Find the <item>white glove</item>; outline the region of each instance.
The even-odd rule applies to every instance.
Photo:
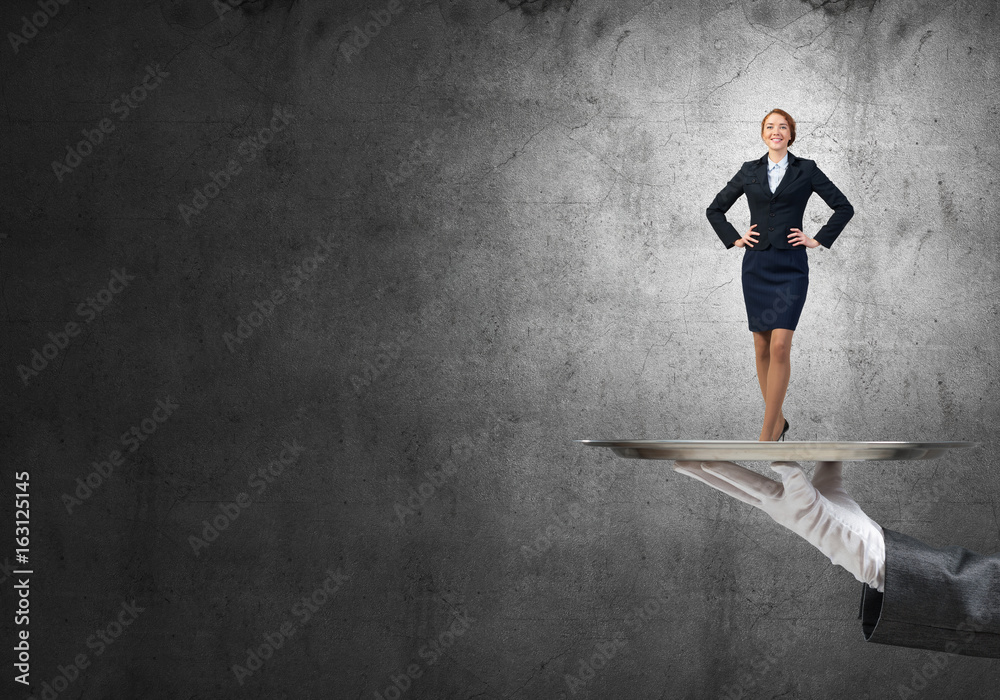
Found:
[[[858,504],[848,496],[842,485],[842,462],[819,462],[811,484],[796,462],[774,462],[770,467],[782,477],[781,484],[731,462],[707,462],[677,461],[673,470],[698,480],[739,500],[759,508],[780,524],[802,537],[828,557],[831,562],[848,570],[858,580],[880,591],[884,590],[885,552],[884,534],[881,527],[864,513]]]

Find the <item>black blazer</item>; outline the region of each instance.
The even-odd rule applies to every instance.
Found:
[[[812,193],[816,192],[835,212],[814,237],[822,245],[829,248],[853,216],[854,210],[845,196],[816,165],[814,161],[795,157],[789,152],[787,170],[773,195],[769,187],[767,173],[768,155],[764,155],[759,160],[746,162],[712,202],[706,213],[709,221],[728,250],[742,237],[724,215],[742,194],[746,194],[751,216],[751,225],[757,224],[755,231],[759,236],[753,250],[797,248],[787,240],[791,228],[803,229],[803,217],[806,205]]]

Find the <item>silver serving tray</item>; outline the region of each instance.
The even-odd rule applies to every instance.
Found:
[[[852,461],[909,460],[934,459],[950,449],[961,449],[979,446],[973,442],[794,442],[723,441],[711,440],[576,440],[582,444],[594,447],[609,447],[619,456],[638,459],[727,461],[731,460]]]

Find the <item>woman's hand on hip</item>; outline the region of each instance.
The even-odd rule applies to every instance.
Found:
[[[757,243],[757,238],[760,234],[754,231],[754,229],[758,224],[753,224],[742,238],[738,239],[733,245],[740,248],[747,246],[753,248],[755,243]]]
[[[791,228],[792,233],[788,235],[789,242],[794,246],[803,245],[808,248],[814,248],[820,245],[818,241],[805,235],[800,229],[795,228]]]

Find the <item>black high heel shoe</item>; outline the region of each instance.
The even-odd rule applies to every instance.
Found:
[[[787,420],[787,418],[784,422],[784,427],[780,436],[779,435],[778,441],[784,441],[785,435],[788,431],[790,426]]]

